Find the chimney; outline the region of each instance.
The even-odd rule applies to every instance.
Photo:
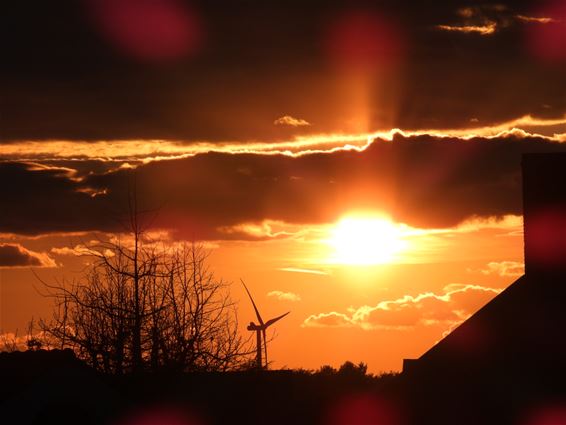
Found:
[[[522,165],[523,179],[524,248],[525,262],[525,274],[530,275],[566,275],[566,153],[534,153],[523,155]]]

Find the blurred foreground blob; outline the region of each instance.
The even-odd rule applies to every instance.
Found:
[[[566,268],[565,260],[566,258],[566,207],[559,209],[549,209],[538,212],[531,217],[529,223],[529,233],[527,234],[529,246],[529,255],[533,263],[546,270],[552,270],[558,268]]]
[[[396,65],[402,58],[405,43],[398,26],[392,20],[373,11],[359,10],[345,12],[335,18],[328,27],[325,43],[328,56],[335,66],[342,69],[364,71],[372,71],[380,67]]]
[[[532,22],[527,27],[527,45],[532,55],[541,60],[548,62],[562,62],[566,61],[566,0],[552,0],[548,1],[540,2],[541,6],[535,10],[535,15],[539,18],[538,22]]]
[[[529,415],[528,419],[523,425],[566,425],[566,403],[561,405],[556,405],[537,409],[533,414]]]
[[[330,411],[327,412],[325,425],[403,425],[398,413],[390,403],[371,394],[361,394],[349,396],[343,398],[333,405]]]
[[[154,406],[154,407],[139,409],[128,415],[120,421],[114,425],[204,425],[204,423],[184,410],[174,406]]]
[[[151,62],[160,62],[171,61],[192,56],[198,52],[202,46],[203,37],[202,24],[196,12],[187,3],[180,0],[87,0],[87,10],[98,31],[117,50],[126,56],[142,61]]]

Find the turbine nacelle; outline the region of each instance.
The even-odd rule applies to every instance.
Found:
[[[250,322],[248,326],[247,325],[247,330],[254,331],[260,330],[264,329],[259,325],[257,325],[253,322]]]

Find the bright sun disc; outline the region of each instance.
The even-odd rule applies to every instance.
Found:
[[[329,243],[334,249],[334,254],[330,261],[337,264],[360,265],[369,265],[389,263],[395,259],[396,255],[406,248],[407,243],[402,237],[402,230],[400,226],[384,218],[347,217],[340,220],[333,231]]]

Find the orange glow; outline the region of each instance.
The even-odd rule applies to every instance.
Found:
[[[288,308],[292,312],[287,323],[283,320],[270,347],[275,368],[283,366],[313,368],[326,364],[338,367],[346,360],[367,362],[372,373],[400,369],[402,358],[419,356],[435,342],[507,285],[520,273],[523,255],[521,216],[509,216],[502,219],[470,220],[454,228],[420,229],[392,223],[409,244],[391,263],[372,265],[352,265],[331,263],[337,252],[330,241],[337,224],[305,225],[272,221],[256,223],[256,227],[242,228],[243,232],[252,231],[261,241],[233,240],[208,242],[206,246],[211,250],[210,264],[216,275],[232,283],[230,290],[235,300],[245,300],[246,295],[236,283],[242,277],[257,284],[256,291],[266,315]],[[2,333],[9,340],[18,337],[21,345],[25,344],[25,330],[30,317],[49,317],[52,307],[49,299],[43,297],[35,290],[37,279],[28,267],[0,269],[0,301],[2,316],[0,327],[0,346],[3,340]],[[83,243],[114,237],[125,243],[130,243],[126,235],[79,233],[54,234],[41,236],[1,235],[0,243],[19,244],[31,252],[45,254],[57,264],[57,268],[33,268],[41,278],[48,281],[54,276],[71,279],[79,277],[90,257],[84,255]],[[152,231],[147,237],[166,245],[177,243],[172,233],[159,233]],[[242,302],[239,313],[243,325],[254,315],[252,307]],[[344,217],[364,219],[387,219],[365,210]],[[266,294],[276,292],[300,296],[299,301]],[[348,342],[336,345],[337,338]],[[288,237],[268,237],[285,233]],[[383,346],[392,347],[384,353]]]
[[[390,263],[403,251],[407,248],[408,242],[404,240],[401,228],[386,218],[382,217],[360,217],[353,216],[340,219],[333,231],[329,244],[335,249],[330,261],[331,263],[353,265],[366,265]]]

